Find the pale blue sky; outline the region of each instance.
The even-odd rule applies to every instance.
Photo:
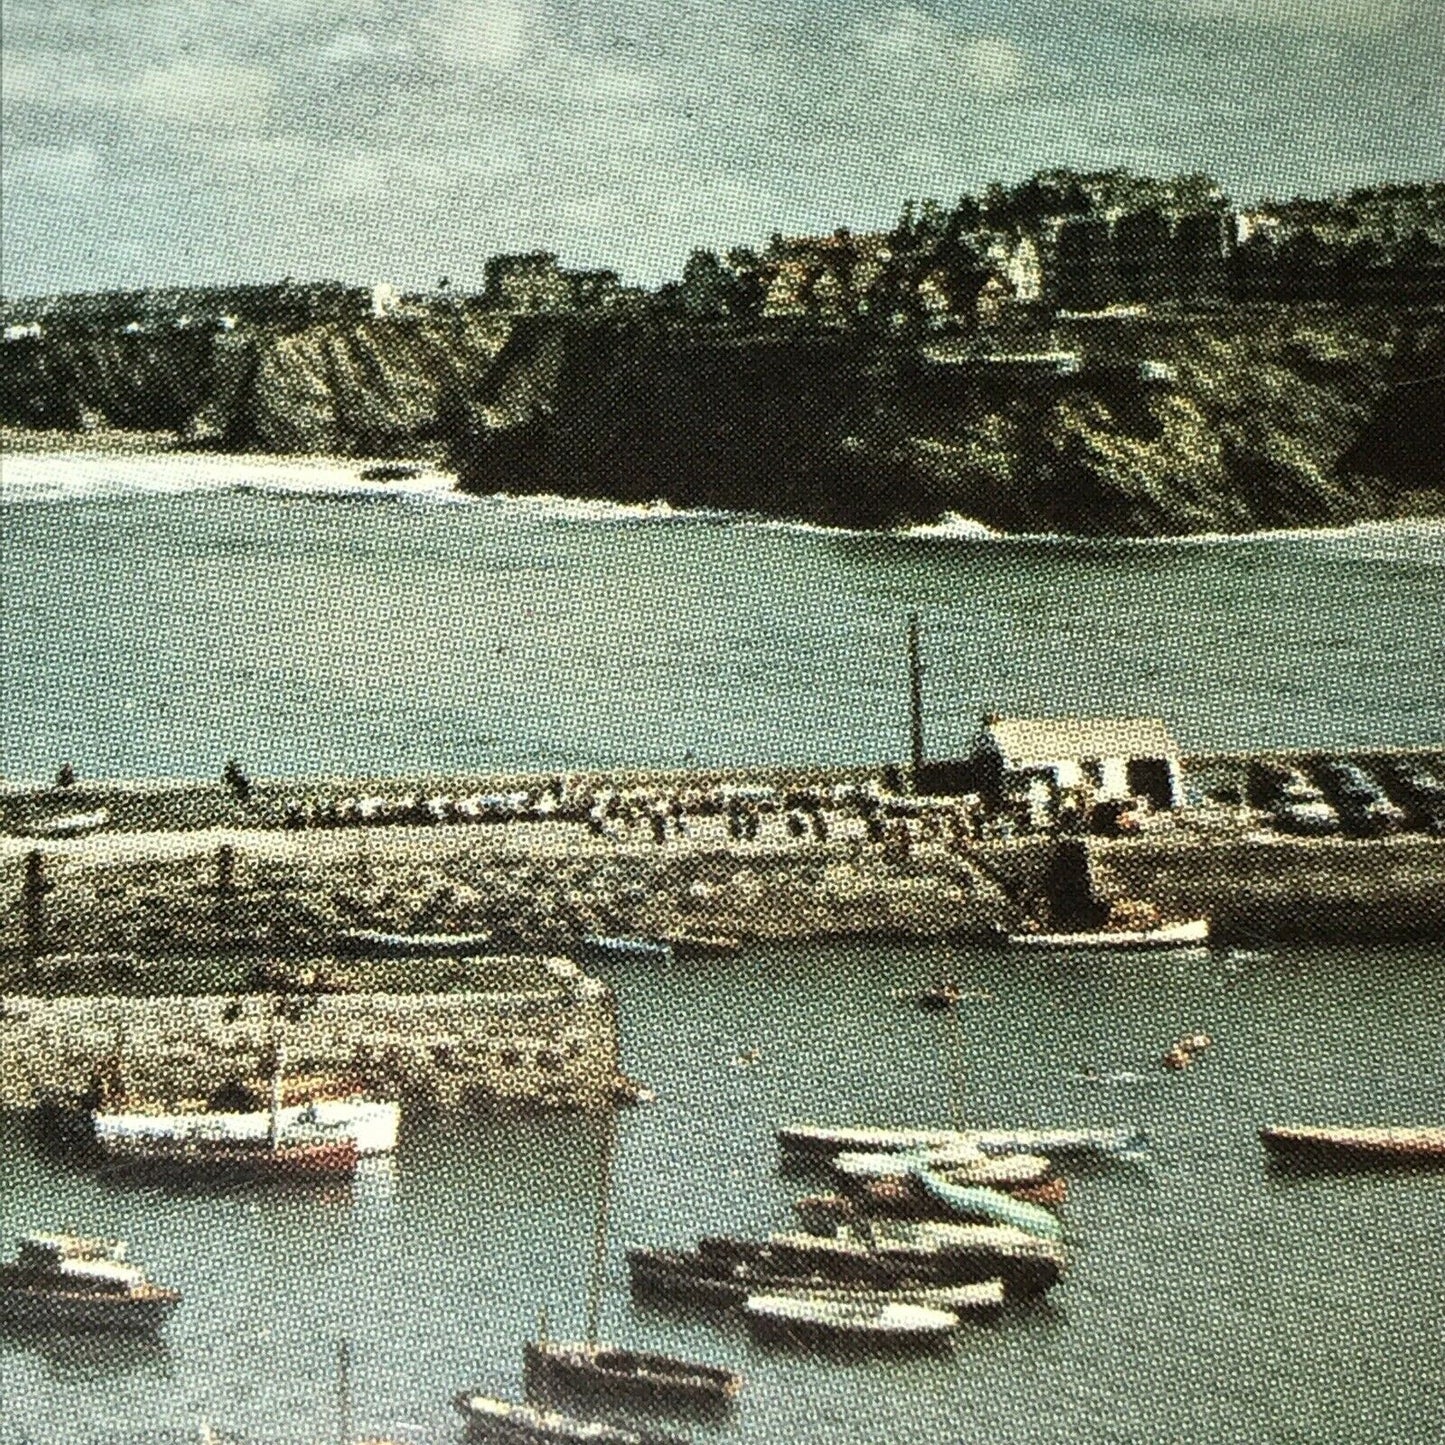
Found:
[[[824,0],[773,6],[742,0],[614,0],[611,4],[515,0],[3,0],[3,285],[7,294],[150,283],[321,276],[422,285],[444,272],[459,286],[479,285],[485,257],[501,250],[547,246],[575,265],[615,265],[627,279],[651,283],[677,273],[692,246],[758,242],[772,232],[889,225],[907,195],[942,198],[1051,165],[1211,171],[1239,198],[1445,175],[1445,0]]]

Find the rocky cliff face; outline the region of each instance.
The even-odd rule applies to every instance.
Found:
[[[208,332],[78,333],[7,342],[0,358],[0,422],[31,427],[113,426],[172,431],[190,442],[231,450],[382,456],[445,448],[464,488],[486,492],[545,492],[746,511],[858,527],[904,526],[958,513],[1002,530],[1142,536],[1332,524],[1378,516],[1445,512],[1445,314],[1439,310],[1297,305],[1060,322],[1018,320],[988,338],[892,336],[782,325],[763,330],[644,318],[622,322],[601,314],[521,318],[467,314]],[[1058,351],[1079,357],[1077,371],[1046,359]]]
[[[0,420],[12,425],[42,428],[77,428],[94,424],[175,432],[187,440],[229,450],[378,456],[408,451],[437,438],[442,417],[487,368],[508,333],[505,322],[461,316],[319,324],[296,330],[254,328],[229,333],[179,329],[136,334],[103,330],[27,339],[5,344],[0,372]]]
[[[1445,330],[1440,319],[1295,307],[1159,320],[1140,318],[1018,328],[995,339],[991,358],[961,340],[881,340],[856,333],[741,335],[547,320],[517,327],[480,387],[472,425],[455,453],[462,486],[479,490],[535,490],[762,512],[861,528],[928,522],[956,512],[1001,529],[1104,535],[1149,535],[1329,524],[1408,511],[1445,511]],[[1078,355],[1078,371],[1046,357],[1060,351]]]

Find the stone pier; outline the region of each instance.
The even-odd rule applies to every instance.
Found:
[[[80,1106],[100,1084],[122,1087],[127,1101],[168,1107],[207,1099],[228,1088],[265,1086],[277,1038],[284,1042],[288,1076],[318,1078],[415,1105],[441,1108],[532,1103],[555,1106],[600,1107],[613,1102],[620,1076],[616,1003],[610,989],[564,960],[539,961],[540,987],[506,992],[321,995],[294,1021],[279,1017],[270,996],[0,997],[0,1107]]]

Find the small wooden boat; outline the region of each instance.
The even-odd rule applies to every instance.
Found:
[[[1000,1191],[982,1186],[956,1184],[925,1168],[916,1168],[912,1174],[923,1190],[958,1218],[978,1219],[991,1224],[1009,1225],[1040,1238],[1056,1240],[1063,1238],[1059,1219],[1045,1208],[1016,1199]]]
[[[1445,1167],[1445,1126],[1264,1126],[1258,1136],[1271,1154],[1281,1158],[1303,1162],[1358,1164],[1411,1163]]]
[[[454,1406],[465,1422],[468,1439],[502,1445],[686,1445],[679,1437],[617,1426],[598,1421],[580,1419],[561,1413],[510,1402],[478,1393],[463,1392],[454,1397]]]
[[[491,933],[487,931],[463,934],[410,934],[354,929],[342,932],[336,940],[335,951],[345,956],[375,958],[463,958],[494,952]]]
[[[31,1233],[21,1237],[17,1259],[0,1267],[0,1321],[23,1329],[150,1332],[160,1329],[182,1298],[177,1291],[150,1283],[142,1269],[125,1261],[125,1243],[59,1234]]]
[[[32,836],[59,839],[78,837],[104,828],[111,818],[108,809],[102,808],[91,812],[67,814],[39,821],[28,826],[25,831]]]
[[[1052,1156],[1093,1156],[1102,1158],[1134,1155],[1147,1147],[1147,1135],[1132,1124],[1112,1127],[1066,1127],[1010,1129],[991,1129],[968,1131],[965,1136],[985,1153],[993,1156],[1030,1153]]]
[[[1070,933],[1025,932],[1005,934],[1009,946],[1052,949],[1145,949],[1191,947],[1206,943],[1209,936],[1208,919],[1199,919],[1164,924],[1144,929],[1108,929]]]
[[[829,1160],[844,1152],[870,1153],[914,1151],[948,1146],[963,1141],[965,1137],[960,1131],[948,1129],[904,1129],[877,1127],[833,1127],[806,1125],[794,1125],[778,1129],[775,1134],[780,1147],[785,1154]]]
[[[971,1157],[955,1150],[931,1150],[905,1154],[843,1154],[835,1159],[833,1168],[845,1185],[882,1179],[908,1176],[918,1168],[927,1168],[956,1184],[995,1187],[1037,1183],[1047,1178],[1051,1168],[1050,1161],[1042,1155],[1023,1153],[992,1156],[976,1150]]]
[[[635,1405],[669,1408],[724,1408],[736,1398],[742,1383],[739,1375],[723,1368],[681,1360],[665,1355],[585,1343],[561,1343],[544,1339],[524,1343],[524,1381],[528,1400],[548,1404],[558,1395],[589,1396],[598,1395]]]
[[[359,1156],[356,1141],[345,1137],[304,1138],[294,1135],[273,1144],[265,1138],[259,1141],[218,1138],[118,1138],[105,1141],[102,1168],[110,1172],[147,1177],[168,1177],[210,1182],[264,1180],[296,1181],[345,1178],[354,1174]]]
[[[633,1248],[627,1254],[632,1293],[636,1296],[662,1300],[693,1309],[728,1309],[740,1307],[749,1293],[784,1292],[876,1291],[910,1297],[921,1291],[943,1288],[926,1272],[881,1261],[877,1268],[850,1280],[801,1266],[791,1266],[772,1261],[725,1260],[707,1257],[697,1251]]]
[[[780,1231],[764,1241],[709,1236],[699,1240],[699,1256],[720,1275],[739,1278],[738,1265],[756,1279],[821,1277],[831,1284],[893,1291],[901,1284],[953,1285],[1002,1278],[1010,1296],[1032,1296],[1051,1288],[1062,1275],[1068,1258],[1061,1241],[1034,1236],[1013,1226],[880,1220],[841,1228],[834,1237]]]
[[[955,1148],[978,1151],[991,1156],[1015,1154],[1111,1156],[1133,1154],[1146,1146],[1146,1135],[1135,1126],[956,1130],[938,1129],[835,1128],[801,1125],[778,1129],[776,1136],[785,1155],[828,1161],[843,1153],[908,1154]],[[941,1162],[935,1154],[932,1163]]]
[[[791,1336],[837,1338],[878,1343],[898,1343],[935,1341],[959,1328],[959,1316],[949,1311],[889,1300],[885,1302],[801,1294],[762,1294],[748,1296],[743,1307],[749,1322],[758,1329]]]

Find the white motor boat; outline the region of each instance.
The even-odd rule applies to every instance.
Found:
[[[224,1142],[262,1141],[270,1135],[272,1116],[269,1109],[245,1112],[197,1112],[170,1114],[98,1112],[93,1115],[95,1139],[103,1149],[124,1149],[141,1142],[162,1140]],[[284,1107],[277,1112],[277,1136],[283,1144],[291,1135],[304,1134],[309,1140],[327,1136],[354,1141],[359,1156],[391,1153],[396,1147],[401,1107],[397,1103],[366,1100],[318,1100],[305,1104]]]

